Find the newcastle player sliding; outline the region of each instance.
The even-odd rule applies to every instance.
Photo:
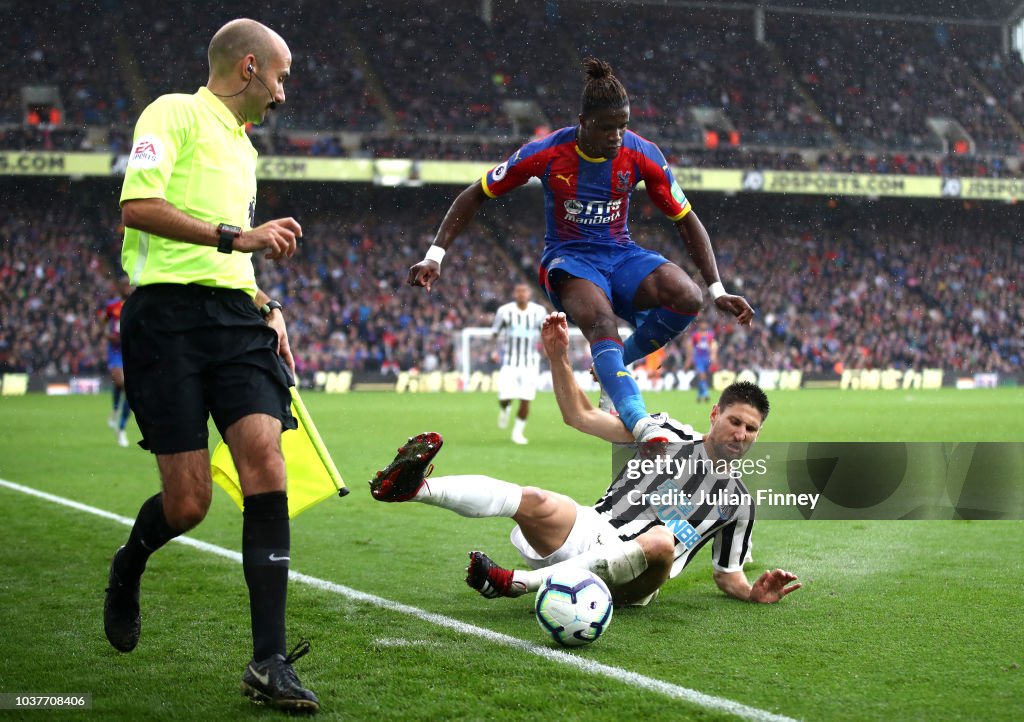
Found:
[[[705,544],[711,542],[715,584],[729,596],[751,602],[773,603],[799,588],[795,575],[781,569],[767,571],[751,584],[742,568],[750,559],[753,505],[683,503],[667,506],[634,503],[631,493],[674,492],[677,498],[709,498],[717,494],[750,496],[739,477],[715,472],[716,462],[741,459],[754,441],[769,410],[768,400],[757,385],[739,382],[727,388],[711,411],[711,428],[705,435],[659,414],[659,442],[653,449],[672,448],[676,460],[688,458],[713,462],[708,466],[693,464],[699,471],[682,481],[652,474],[640,481],[628,479],[625,467],[596,505],[588,508],[561,494],[480,475],[449,476],[424,479],[443,442],[440,434],[430,433],[411,438],[391,464],[370,482],[373,497],[382,502],[412,501],[444,508],[466,517],[508,517],[517,523],[510,536],[528,569],[505,569],[478,550],[470,553],[467,583],[487,598],[520,596],[537,590],[545,578],[562,567],[587,568],[607,582],[617,605],[649,605],[666,581],[679,574]],[[593,407],[576,382],[568,358],[568,328],[564,313],[554,313],[545,320],[541,338],[551,363],[554,392],[565,422],[584,433],[615,443],[631,443],[632,436],[616,417]]]

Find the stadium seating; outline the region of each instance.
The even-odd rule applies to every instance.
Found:
[[[707,305],[721,344],[721,364],[731,368],[790,368],[829,374],[841,368],[945,368],[950,370],[1019,372],[1024,366],[1024,312],[1017,300],[1024,283],[1024,258],[1012,215],[997,207],[953,208],[792,201],[698,200],[697,209],[711,233],[727,287],[747,296],[759,312],[752,329],[741,328]],[[261,218],[293,214],[304,224],[304,239],[299,254],[283,266],[258,260],[260,285],[287,305],[292,340],[302,374],[323,370],[384,371],[456,368],[457,331],[466,326],[488,326],[496,307],[510,299],[516,281],[534,282],[544,235],[538,195],[528,188],[488,206],[481,219],[445,258],[442,278],[430,293],[404,285],[408,267],[420,259],[454,190],[387,191],[366,189],[341,195],[327,191],[271,194],[258,210]],[[12,193],[16,201],[0,211],[0,225],[6,241],[0,248],[0,304],[16,310],[0,330],[0,368],[55,374],[103,372],[105,360],[101,325],[93,314],[108,297],[118,268],[119,238],[115,187],[105,184],[87,189],[60,184]],[[630,222],[635,240],[694,271],[670,224],[638,193]],[[665,367],[678,369],[684,361],[681,343],[669,347]],[[486,364],[489,348],[477,351]]]
[[[624,6],[583,0],[495,2],[489,22],[474,3],[456,7],[441,0],[386,0],[330,7],[300,1],[270,21],[292,42],[294,61],[288,101],[252,139],[263,154],[501,160],[537,131],[574,122],[582,80],[580,58],[594,53],[610,60],[632,94],[633,128],[659,142],[671,162],[689,168],[738,168],[916,175],[1021,177],[1019,154],[1024,139],[1024,62],[998,52],[992,29],[870,22],[768,13],[766,45],[755,43],[752,15],[728,10],[708,15],[683,6],[628,6],[631,23],[609,22]],[[757,305],[760,323],[748,331],[717,318],[723,362],[733,366],[796,368],[817,371],[886,365],[1016,371],[1021,369],[1021,252],[1006,213],[978,209],[838,208],[818,224],[807,200],[764,208],[770,227],[749,222],[752,199],[738,218],[711,208],[706,215],[722,265]],[[532,190],[500,203],[445,260],[445,277],[429,297],[402,284],[407,267],[419,259],[454,191],[419,190],[408,208],[388,196],[381,214],[339,200],[336,187],[293,209],[311,240],[288,266],[261,264],[262,281],[293,308],[292,332],[303,370],[449,368],[454,365],[453,329],[485,324],[517,279],[533,279],[542,243],[542,222]],[[143,0],[132,7],[101,2],[106,11],[81,16],[43,5],[0,29],[0,55],[11,79],[0,94],[0,149],[127,151],[138,108],[160,93],[192,90],[205,80],[207,33],[179,33],[175,6]],[[6,188],[13,200],[0,210],[5,242],[0,248],[0,301],[25,310],[0,328],[0,366],[57,374],[103,370],[102,331],[85,310],[100,306],[118,263],[116,189],[108,183],[75,187],[61,184]],[[638,241],[677,259],[686,255],[640,192],[631,223]],[[54,85],[60,91],[63,124],[24,124],[21,85]],[[189,7],[190,26],[210,29],[253,10],[241,0]],[[932,113],[950,116],[971,135],[975,154],[944,149],[927,122]],[[714,111],[728,126],[712,144],[692,111],[700,106]],[[539,128],[507,112],[506,101],[536,102],[546,124]],[[683,363],[677,346],[664,363]],[[276,210],[272,201],[259,210],[264,219]]]
[[[629,8],[629,23],[603,23],[591,4],[574,3],[564,14],[563,29],[572,36],[579,57],[593,55],[610,60],[632,96],[633,125],[642,133],[649,133],[653,138],[702,142],[701,129],[689,112],[696,106],[721,110],[745,144],[784,146],[812,146],[832,143],[815,109],[800,96],[785,69],[779,66],[769,47],[756,44],[750,15],[717,14],[703,18],[691,8],[656,6]],[[567,19],[571,17],[592,16],[591,22],[577,23]],[[651,28],[666,28],[666,32],[651,33]]]
[[[1012,54],[1006,55],[994,51],[985,45],[976,46],[962,45],[966,59],[979,78],[984,82],[987,92],[1007,109],[1018,123],[1024,123],[1024,63],[1018,55]]]
[[[381,371],[453,369],[457,330],[467,325],[490,325],[496,307],[512,298],[513,284],[526,278],[508,267],[483,228],[471,231],[445,259],[443,280],[430,293],[404,285],[408,267],[419,260],[450,198],[439,193],[428,208],[425,199],[406,211],[388,210],[385,217],[356,207],[364,198],[346,205],[327,193],[312,204],[346,208],[345,213],[303,213],[291,208],[266,208],[261,216],[295,214],[303,224],[305,240],[298,256],[281,266],[257,259],[260,286],[287,305],[291,336],[300,371],[339,370]],[[17,310],[0,328],[0,369],[50,374],[100,373],[106,369],[103,327],[94,313],[110,298],[119,269],[117,198],[111,187],[86,191],[63,186],[38,195],[27,189],[18,202],[0,210],[0,229],[6,242],[0,248],[0,303]]]
[[[58,86],[63,106],[61,121],[75,127],[90,125],[130,124],[134,122],[136,113],[130,102],[130,96],[119,68],[116,46],[110,41],[116,36],[117,15],[110,13],[85,14],[68,12],[59,4],[40,4],[28,12],[18,13],[17,22],[8,21],[0,25],[0,62],[8,79],[0,90],[0,124],[20,123],[26,118],[22,107],[21,90],[23,86]],[[40,118],[40,123],[48,123],[49,117]],[[76,42],[67,42],[67,38],[77,38]],[[4,147],[10,147],[5,137]]]
[[[532,101],[542,112],[541,129],[575,122],[582,77],[579,60],[590,53],[609,58],[631,92],[633,128],[659,142],[672,162],[702,167],[751,167],[796,170],[834,169],[862,172],[973,174],[997,177],[1020,176],[1015,157],[1024,142],[1024,65],[1017,56],[999,54],[994,29],[885,23],[768,13],[764,45],[754,41],[753,13],[732,10],[704,13],[685,6],[624,6],[583,0],[495,2],[489,23],[476,5],[454,6],[441,0],[386,0],[332,7],[299,2],[271,23],[293,42],[294,63],[288,101],[254,137],[262,152],[279,154],[495,160],[536,133],[537,124],[508,114],[506,101]],[[190,91],[205,80],[207,33],[177,33],[176,9],[165,4],[144,0],[129,10],[120,5],[83,18],[46,7],[0,30],[4,65],[16,79],[0,96],[0,148],[62,150],[108,146],[120,153],[139,108],[160,93]],[[11,127],[24,119],[19,95],[21,84],[57,85],[65,108],[63,128],[50,130],[44,117],[37,128],[22,132]],[[190,25],[207,29],[253,11],[244,1],[190,6]],[[959,122],[975,144],[950,156],[927,122],[933,113]],[[696,120],[695,108],[712,110],[718,120]],[[629,12],[629,23],[608,23],[606,18]],[[65,35],[83,38],[75,47],[57,40]],[[650,33],[651,27],[672,28],[671,32]]]
[[[5,196],[11,200],[0,208],[0,301],[7,310],[0,328],[0,370],[30,371],[47,375],[93,373],[105,369],[105,328],[96,314],[113,294],[112,267],[121,244],[117,234],[116,197],[95,192],[80,194],[65,185],[45,190],[41,187],[16,189],[5,183]]]
[[[714,319],[723,367],[793,369],[827,374],[846,368],[945,368],[969,372],[994,371],[1015,372],[1024,367],[1024,313],[1011,298],[1024,286],[1024,251],[1016,241],[1012,214],[975,207],[968,212],[911,206],[867,207],[857,203],[835,208],[821,201],[765,202],[761,206],[746,200],[717,202],[698,210],[711,234],[722,273],[730,290],[746,295],[757,310],[757,321],[751,329],[741,328],[707,303],[705,311]],[[535,272],[544,242],[539,211],[530,212],[530,198],[507,199],[503,223],[509,227],[503,242],[526,273]],[[636,195],[630,227],[634,241],[661,253],[691,272],[696,271],[671,228],[641,193]],[[664,363],[669,368],[679,368],[686,358],[681,343],[669,347]]]
[[[318,243],[304,243],[302,256],[280,266],[262,262],[258,271],[261,287],[287,305],[299,372],[350,370],[388,373],[415,368],[428,371],[454,369],[459,330],[466,326],[490,326],[495,309],[512,298],[512,286],[524,278],[506,267],[484,232],[471,230],[444,259],[442,279],[429,292],[405,285],[408,268],[420,260],[429,243],[433,230],[411,212],[390,214],[384,220],[369,214],[347,218],[327,217],[304,220],[304,235]]]
[[[772,35],[784,53],[788,65],[811,94],[825,116],[853,147],[860,149],[940,150],[942,142],[926,123],[930,116],[952,117],[968,131],[981,153],[1004,153],[1020,144],[1022,137],[1002,109],[1009,99],[986,96],[960,53],[962,48],[991,46],[995,37],[965,33],[955,42],[941,26],[867,23],[851,24],[819,18],[774,18]]]

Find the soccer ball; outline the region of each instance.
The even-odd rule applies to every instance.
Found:
[[[611,595],[604,581],[585,569],[565,569],[550,575],[541,586],[536,596],[535,611],[538,622],[543,630],[561,645],[569,647],[581,646],[594,642],[604,631],[612,619],[613,605]]]

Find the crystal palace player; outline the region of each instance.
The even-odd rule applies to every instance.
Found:
[[[695,370],[697,385],[697,403],[709,402],[709,375],[713,366],[718,365],[717,357],[718,345],[713,331],[706,321],[700,321],[698,330],[693,333],[687,343],[687,367],[691,367]]]
[[[742,324],[750,324],[754,312],[743,298],[725,293],[708,235],[674,178],[659,147],[626,129],[629,118],[629,103],[626,91],[605,62],[589,57],[585,62],[587,75],[578,125],[561,129],[545,138],[527,144],[460,194],[446,215],[424,260],[409,269],[408,283],[429,288],[439,276],[442,256],[486,200],[502,195],[537,176],[544,186],[547,226],[545,250],[541,259],[540,280],[555,307],[568,313],[590,342],[595,372],[627,428],[640,441],[662,434],[647,411],[638,387],[626,367],[679,335],[702,307],[702,292],[683,270],[659,254],[639,247],[631,240],[627,226],[628,201],[633,189],[643,180],[650,198],[673,222],[720,309],[734,314]],[[623,342],[618,335],[616,315],[632,324],[637,331]]]
[[[113,387],[113,407],[107,425],[118,432],[118,444],[124,448],[129,445],[125,427],[132,411],[124,392],[124,379],[120,332],[121,313],[124,302],[132,291],[128,278],[123,276],[117,281],[117,296],[108,301],[99,312],[106,327],[107,353],[107,363],[111,376]]]

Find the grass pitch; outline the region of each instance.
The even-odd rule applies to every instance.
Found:
[[[1021,642],[1024,522],[761,522],[755,529],[753,574],[778,565],[798,573],[806,586],[779,605],[755,606],[725,599],[713,585],[706,551],[645,610],[619,610],[602,641],[573,655],[789,717],[811,720],[1024,719],[1024,646]],[[176,543],[154,556],[143,584],[143,636],[137,651],[121,656],[102,637],[101,605],[109,556],[128,534],[125,526],[0,487],[0,692],[93,693],[93,711],[78,714],[111,719],[271,719],[277,714],[251,705],[237,690],[250,651],[246,593],[240,564]],[[466,551],[480,547],[507,565],[518,560],[507,540],[509,520],[470,520],[420,505],[382,505],[370,499],[365,483],[410,433],[440,430],[447,440],[434,473],[479,473],[555,489],[590,504],[606,487],[611,462],[607,446],[561,425],[551,395],[540,395],[527,428],[530,446],[516,447],[495,427],[496,403],[489,395],[309,394],[307,405],[353,494],[343,500],[330,499],[294,520],[292,569],[545,647],[528,599],[485,601],[463,584]],[[323,719],[733,719],[730,715],[541,658],[531,653],[326,591],[294,583],[289,590],[289,638],[310,637],[314,652],[298,663],[299,677],[321,697]],[[105,423],[108,397],[0,398],[0,477],[132,518],[143,500],[157,489],[155,463],[139,448],[119,449]],[[1023,392],[1015,390],[911,392],[777,392],[761,440],[1019,441],[1024,438]],[[234,550],[240,549],[241,514],[219,490],[209,517],[191,536]],[[649,394],[648,403],[700,428],[710,409],[695,405],[692,394]],[[68,712],[24,712],[26,719],[64,719]]]

